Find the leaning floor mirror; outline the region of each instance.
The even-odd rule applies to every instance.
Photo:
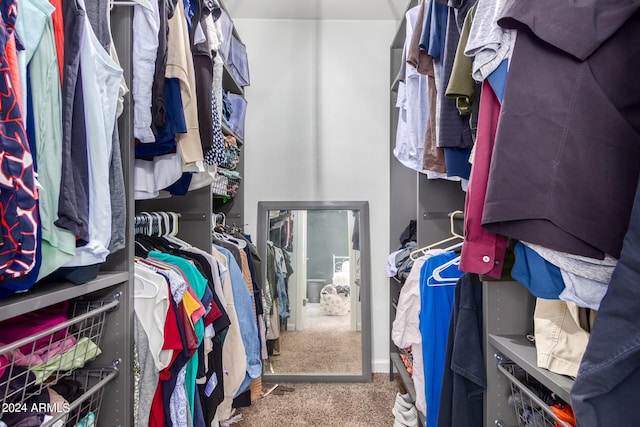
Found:
[[[263,378],[269,382],[371,382],[371,328],[369,215],[368,202],[330,201],[264,201],[258,203],[258,248],[262,261],[260,268],[263,278],[263,307],[268,359],[263,361]]]

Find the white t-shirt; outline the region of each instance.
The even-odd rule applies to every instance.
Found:
[[[155,156],[153,161],[136,159],[134,163],[134,199],[139,200],[150,199],[158,196],[159,191],[169,186],[178,180],[182,174],[182,162],[179,153],[171,153],[165,155]]]
[[[169,365],[171,361],[173,352],[172,350],[162,350],[164,339],[164,328],[170,303],[167,283],[165,278],[147,268],[144,265],[134,264],[134,309],[147,336],[149,343],[149,349],[153,358],[156,368],[160,371]]]
[[[429,257],[446,252],[443,250],[435,249],[429,251],[427,255],[417,258],[401,290],[397,304],[396,315],[392,325],[392,341],[400,348],[411,347],[413,356],[413,380],[416,392],[416,408],[426,415],[426,404],[424,375],[422,351],[422,336],[419,327],[420,323],[419,316],[421,307],[420,284],[420,274],[422,266]]]
[[[427,76],[418,73],[413,65],[406,63],[406,74],[404,78],[404,82],[400,82],[396,106],[400,109],[396,137],[396,145],[393,152],[395,157],[405,166],[419,172],[423,172],[423,158],[426,129],[429,118],[429,104],[427,84]],[[406,13],[406,31],[405,50],[411,39],[416,22],[418,5]],[[407,57],[403,53],[403,60]]]
[[[133,24],[132,69],[133,73],[132,82],[132,95],[134,102],[134,137],[143,143],[155,142],[155,137],[151,129],[152,121],[152,90],[158,46],[158,35],[160,27],[160,16],[157,2],[151,2],[151,9],[138,5],[134,5]]]

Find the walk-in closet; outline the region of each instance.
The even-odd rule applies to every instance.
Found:
[[[0,0],[0,427],[278,427],[282,426],[467,427],[599,427],[640,425],[635,405],[640,398],[640,83],[640,0],[369,0]]]

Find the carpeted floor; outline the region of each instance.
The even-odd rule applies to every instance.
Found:
[[[309,303],[305,308],[305,329],[298,331],[281,331],[280,338],[279,355],[271,357],[266,363],[267,372],[283,373],[361,373],[361,332],[350,330],[350,315],[337,316],[325,315],[319,303]]]
[[[305,318],[306,316],[305,326],[306,330],[321,330],[342,331],[346,331],[350,329],[350,323],[351,319],[349,313],[340,316],[332,315],[325,315],[320,303],[308,303],[305,309]]]
[[[272,363],[270,368],[268,364],[266,368],[274,373],[361,373],[361,332],[357,331],[305,330],[303,331],[283,331],[280,335],[280,355],[271,357],[267,363]]]
[[[394,405],[396,392],[399,390],[398,381],[389,381],[389,374],[374,374],[372,383],[326,384],[282,384],[294,390],[278,393],[278,388],[272,393],[253,402],[251,407],[240,409],[238,413],[242,415],[242,419],[231,427],[366,427],[386,427],[393,426],[394,420],[391,410]]]

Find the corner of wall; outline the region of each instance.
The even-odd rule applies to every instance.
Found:
[[[390,371],[390,362],[389,358],[385,359],[376,359],[373,361],[372,368],[372,372],[375,373],[389,373]]]

